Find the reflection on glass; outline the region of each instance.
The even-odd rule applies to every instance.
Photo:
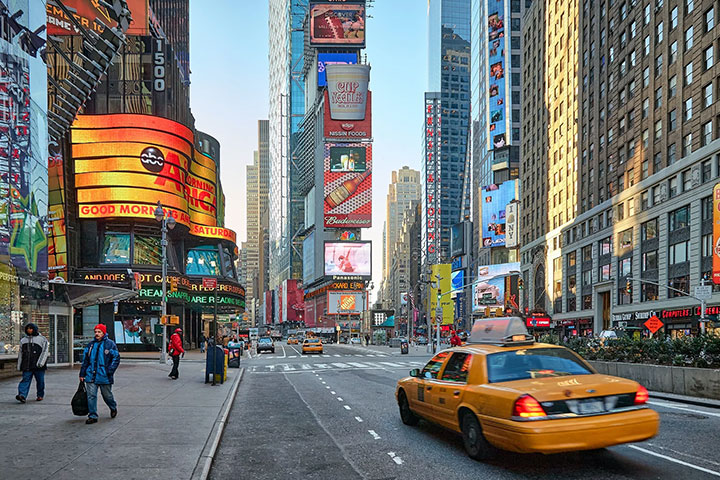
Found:
[[[158,237],[143,236],[135,235],[134,242],[133,263],[136,264],[159,265],[162,263],[161,252],[161,239]]]
[[[129,264],[130,248],[130,234],[110,233],[105,233],[102,255],[102,263],[111,264]]]
[[[186,273],[189,275],[200,275],[217,276],[221,275],[219,254],[216,247],[210,246],[206,246],[202,247],[199,247],[189,250],[186,259]]]

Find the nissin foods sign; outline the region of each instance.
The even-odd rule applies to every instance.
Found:
[[[158,200],[176,221],[188,227],[193,235],[235,241],[235,232],[218,226],[217,167],[213,159],[195,150],[192,131],[179,123],[164,118],[137,114],[112,114],[108,115],[79,115],[72,128],[72,152],[75,168],[75,184],[80,218],[111,218],[116,217],[153,218]]]

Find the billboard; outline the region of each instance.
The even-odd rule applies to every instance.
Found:
[[[353,278],[366,278],[371,276],[371,242],[367,241],[365,242],[325,242],[324,247],[324,275],[334,279],[340,279],[348,277]]]
[[[355,314],[359,314],[366,310],[365,305],[365,292],[331,291],[327,291],[327,313],[331,315]]]
[[[64,170],[64,161],[60,146],[55,141],[50,141],[48,147],[48,224],[49,228],[48,243],[48,272],[50,281],[57,276],[67,280],[67,243],[65,219],[65,193]]]
[[[96,19],[110,27],[115,27],[119,24],[110,17],[106,7],[99,5],[98,0],[63,0],[63,4],[72,12],[79,23],[84,27],[97,33],[101,33],[104,28]],[[46,6],[47,24],[47,35],[80,35],[79,31],[61,9],[48,2]],[[125,0],[133,18],[125,34],[130,35],[146,36],[150,34],[148,16],[148,0]]]
[[[223,201],[218,196],[217,164],[209,155],[195,150],[192,131],[181,124],[164,118],[138,114],[108,114],[104,115],[79,115],[73,124],[71,134],[74,177],[80,218],[153,218],[158,200],[177,222],[188,227],[192,235],[227,240],[234,243],[236,236],[232,230],[219,226],[218,217],[218,203]]]
[[[322,87],[327,85],[326,70],[327,65],[341,64],[345,65],[350,64],[357,64],[357,53],[318,53],[318,77],[317,86]]]
[[[479,311],[487,307],[494,308],[504,308],[506,297],[506,280],[511,274],[511,272],[520,272],[520,262],[482,266],[478,268],[477,284],[476,282],[473,288],[473,312]]]
[[[371,139],[372,135],[371,109],[372,101],[372,92],[368,91],[366,101],[364,118],[360,120],[341,120],[331,118],[329,93],[326,89],[324,93],[325,106],[324,113],[324,137],[331,141],[353,141]]]
[[[438,295],[438,286],[441,294],[449,293],[452,289],[451,264],[435,264],[431,266],[431,279],[436,285],[430,284],[430,292],[428,299],[430,304],[428,312],[432,317],[437,317]],[[442,325],[451,325],[454,321],[454,302],[450,294],[440,296],[440,305],[442,312]]]
[[[507,205],[506,212],[506,246],[509,248],[514,248],[518,247],[519,237],[519,222],[520,206],[519,202],[511,202]]]
[[[364,120],[367,103],[370,65],[349,65],[335,64],[326,66],[326,76],[331,120]]]
[[[505,147],[509,143],[507,126],[508,122],[507,116],[506,81],[506,63],[507,37],[504,32],[505,12],[505,0],[488,0],[488,57],[489,61],[488,84],[488,100],[489,150]]]
[[[326,144],[325,148],[324,171],[324,227],[329,228],[364,228],[372,226],[372,155],[371,144]]]
[[[315,232],[311,231],[303,241],[303,282],[306,286],[315,280],[315,255],[314,238]]]
[[[326,46],[363,47],[365,43],[365,2],[352,4],[346,3],[341,4],[315,3],[310,4],[310,46]]]
[[[452,272],[451,277],[451,284],[453,292],[459,292],[463,290],[463,286],[465,285],[464,270],[458,270]]]
[[[441,130],[441,99],[439,93],[425,92],[425,99],[424,159],[422,188],[423,200],[422,210],[423,230],[421,238],[422,247],[426,262],[431,264],[436,262],[440,253],[441,228],[440,221],[440,199],[439,166],[438,157],[440,153],[440,146],[442,141]]]
[[[720,284],[720,182],[714,186],[713,193],[713,250],[712,275],[714,284]]]
[[[482,218],[482,235],[483,247],[500,247],[506,245],[506,227],[507,207],[510,202],[515,200],[516,180],[510,180],[497,185],[491,185],[482,188],[482,194],[481,198],[482,206],[481,210]]]

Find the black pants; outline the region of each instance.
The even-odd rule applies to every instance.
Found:
[[[173,362],[173,366],[170,375],[172,377],[179,377],[179,373],[178,369],[180,361],[180,355],[172,355],[171,357]]]

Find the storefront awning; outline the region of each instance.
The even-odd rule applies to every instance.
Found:
[[[64,295],[72,307],[81,308],[99,304],[125,300],[137,296],[137,292],[127,289],[116,287],[78,283],[58,282],[50,281],[51,288],[55,290],[55,295],[60,296]]]

